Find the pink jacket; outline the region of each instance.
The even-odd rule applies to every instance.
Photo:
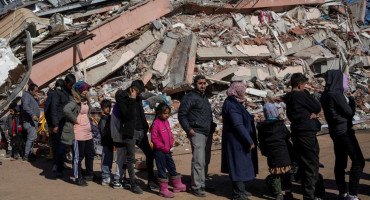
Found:
[[[164,121],[157,118],[154,121],[151,128],[151,140],[153,144],[153,149],[156,150],[160,151],[167,154],[170,153],[170,150],[173,145],[174,140],[170,127],[168,120]]]

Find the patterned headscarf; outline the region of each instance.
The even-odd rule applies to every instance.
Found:
[[[347,93],[348,91],[348,76],[345,74],[343,74],[343,85],[344,93]]]
[[[83,81],[79,81],[75,83],[74,86],[75,90],[81,95],[82,92],[89,89],[90,87],[90,85]]]
[[[233,82],[229,88],[228,87],[227,94],[229,96],[233,96],[240,102],[244,102],[245,100],[245,95],[247,87],[245,83],[241,82]]]

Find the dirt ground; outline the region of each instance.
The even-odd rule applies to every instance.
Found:
[[[89,182],[89,186],[85,187],[80,187],[72,184],[73,178],[72,170],[66,170],[64,179],[56,179],[55,173],[51,172],[52,163],[44,158],[31,163],[26,163],[19,160],[13,161],[4,158],[4,149],[0,152],[3,163],[0,167],[0,200],[21,199],[71,199],[75,200],[82,199],[152,199],[163,199],[157,195],[157,191],[151,191],[145,190],[143,195],[136,195],[125,189],[114,189],[102,186],[96,182]],[[230,199],[231,195],[231,183],[227,174],[220,173],[221,151],[219,146],[213,146],[211,163],[209,169],[210,176],[209,185],[214,186],[217,190],[212,193],[207,193],[207,198],[198,198],[188,193],[179,193],[175,194],[175,198],[180,199]],[[324,199],[336,199],[337,191],[333,173],[334,161],[333,145],[329,135],[318,136],[320,147],[320,162],[324,164],[326,168],[321,168],[320,172],[325,179],[326,195]],[[357,132],[357,137],[362,148],[363,153],[366,160],[366,166],[360,182],[359,197],[363,200],[370,200],[370,130]],[[265,157],[259,155],[259,173],[255,180],[249,182],[247,188],[253,195],[252,200],[263,199],[274,199],[267,195],[267,191],[264,179],[268,174],[267,166]],[[183,174],[183,179],[185,183],[190,183],[190,163],[191,161],[190,146],[185,146],[176,150],[174,157],[173,157],[177,167],[177,171]],[[137,176],[140,180],[141,187],[145,188],[146,178],[146,171],[138,171]],[[299,184],[294,184],[293,190],[295,198],[302,199]],[[94,164],[95,175],[100,176],[100,160],[95,160]]]

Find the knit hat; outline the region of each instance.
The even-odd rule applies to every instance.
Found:
[[[245,83],[241,82],[233,82],[229,88],[228,87],[227,94],[229,96],[234,96],[239,102],[243,102],[245,101],[245,97],[246,89],[247,87]]]
[[[279,113],[275,105],[271,103],[266,103],[263,107],[263,109],[264,115],[266,119],[273,118],[277,118],[279,115]]]
[[[141,80],[136,80],[132,82],[131,87],[135,87],[139,89],[140,91],[141,92],[145,91],[145,87],[143,81]]]
[[[84,91],[89,89],[90,87],[90,85],[83,81],[79,81],[75,83],[74,86],[75,90],[80,94]]]

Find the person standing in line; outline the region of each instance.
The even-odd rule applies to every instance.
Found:
[[[88,90],[90,87],[86,82],[80,81],[75,83],[72,92],[74,98],[65,106],[63,110],[66,118],[66,122],[63,131],[61,139],[63,143],[69,145],[73,144],[74,153],[73,160],[73,166],[75,181],[76,184],[80,186],[86,186],[88,185],[86,181],[92,181],[94,176],[93,167],[93,162],[95,154],[94,145],[92,134],[92,130],[90,118],[91,114],[91,106],[89,100],[88,94]],[[86,173],[83,177],[81,163],[84,158],[85,160]]]
[[[138,194],[142,194],[143,192],[136,180],[134,167],[135,159],[135,145],[137,145],[144,153],[146,157],[146,161],[148,173],[148,183],[147,187],[150,189],[159,189],[158,183],[157,179],[154,174],[154,158],[153,151],[150,146],[147,134],[149,127],[145,117],[142,101],[141,96],[140,98],[141,93],[145,91],[145,87],[143,81],[139,80],[135,80],[127,90],[117,90],[115,97],[119,115],[121,120],[120,123],[119,134],[123,139],[123,143],[125,148],[127,152],[127,169],[129,174],[131,187],[131,192]],[[114,134],[112,129],[112,138]]]
[[[228,96],[223,105],[222,112],[223,124],[222,141],[222,149],[221,172],[228,173],[232,182],[233,190],[233,199],[247,200],[253,195],[246,190],[246,182],[254,179],[256,175],[255,166],[258,163],[254,163],[253,158],[252,151],[255,147],[255,142],[252,136],[254,133],[254,116],[250,115],[242,103],[245,101],[246,84],[241,82],[233,82],[227,91]]]
[[[192,191],[195,196],[202,197],[206,197],[205,190],[211,191],[215,189],[206,185],[206,177],[208,173],[208,166],[210,162],[211,154],[211,149],[213,134],[216,126],[213,122],[212,110],[208,99],[205,93],[206,87],[206,80],[204,75],[197,75],[194,79],[193,86],[194,84],[194,89],[188,93],[182,98],[180,107],[178,113],[179,122],[186,133],[191,143],[192,151],[191,173],[192,181]]]
[[[36,156],[34,155],[33,148],[34,141],[37,137],[38,121],[40,114],[39,104],[38,100],[34,98],[37,97],[38,93],[38,87],[37,85],[33,83],[29,85],[28,89],[29,90],[24,92],[22,96],[21,103],[22,111],[21,111],[23,123],[23,127],[27,133],[27,138],[25,148],[25,152],[24,154],[23,161],[27,162],[32,161],[36,159]]]
[[[321,129],[321,125],[317,118],[318,113],[321,112],[321,104],[312,96],[309,93],[305,88],[308,80],[302,73],[294,73],[291,78],[292,91],[286,94],[283,99],[286,104],[286,111],[288,119],[291,121],[291,133],[294,151],[296,155],[300,174],[302,180],[303,200],[317,200],[321,198],[315,196],[315,186],[319,179],[319,146],[316,134]]]
[[[348,98],[346,95],[348,92],[348,77],[339,70],[330,70],[326,72],[325,77],[326,84],[325,89],[321,97],[321,101],[323,108],[326,120],[328,123],[330,136],[334,143],[335,163],[334,171],[336,183],[339,190],[338,200],[360,200],[357,196],[358,188],[360,177],[365,165],[365,160],[355,134],[352,121],[356,111],[355,98],[354,100],[355,93],[350,93]],[[352,160],[352,165],[350,171],[349,183],[348,186],[349,190],[346,189],[345,174],[345,170],[347,166],[348,157]]]
[[[177,173],[175,164],[172,157],[171,149],[173,145],[174,140],[168,120],[171,112],[171,108],[165,103],[160,103],[156,109],[156,116],[154,121],[151,127],[151,140],[153,144],[154,154],[155,159],[158,172],[158,179],[160,187],[159,195],[168,198],[174,197],[174,194],[168,190],[168,178],[167,180],[166,168],[170,175],[173,186],[173,192],[179,192],[186,191],[186,185],[182,184],[181,179],[181,174]]]
[[[22,141],[22,126],[20,116],[20,107],[14,102],[12,102],[9,106],[9,111],[10,113],[6,119],[4,134],[7,140],[8,144],[8,146],[6,158],[10,158],[12,155],[14,159],[18,159],[20,157],[20,153]]]
[[[72,74],[68,74],[64,80],[64,84],[62,85],[60,90],[56,90],[51,97],[50,108],[49,107],[51,118],[51,123],[47,124],[53,127],[52,133],[56,135],[55,144],[55,153],[54,153],[56,165],[57,177],[63,177],[64,161],[65,155],[65,145],[61,141],[61,137],[63,130],[63,128],[66,122],[66,118],[63,110],[65,106],[69,103],[72,98],[73,100],[72,92],[71,90],[76,81],[76,77]],[[70,145],[73,143],[71,141]]]
[[[265,119],[265,121],[257,123],[258,135],[259,147],[261,151],[262,155],[266,156],[270,174],[272,178],[269,186],[272,190],[273,194],[276,196],[276,200],[294,200],[291,190],[292,185],[291,180],[291,174],[290,172],[292,168],[291,153],[292,155],[292,146],[289,140],[290,138],[290,133],[283,120],[279,119],[279,113],[275,105],[271,103],[266,103],[263,108]],[[285,185],[285,195],[282,194],[282,189]]]

